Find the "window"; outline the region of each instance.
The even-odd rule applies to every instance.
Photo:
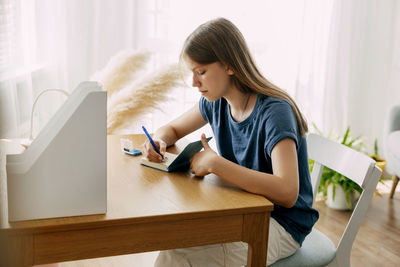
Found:
[[[323,70],[318,63],[326,47],[332,1],[325,1],[321,4],[317,1],[280,1],[252,0],[245,3],[241,1],[222,1],[205,0],[198,2],[179,0],[156,0],[116,1],[40,0],[6,0],[1,2],[0,13],[2,24],[0,30],[0,51],[1,55],[0,68],[0,119],[0,137],[9,136],[25,136],[29,127],[26,125],[34,98],[44,89],[59,88],[71,91],[82,81],[90,79],[91,75],[106,65],[109,59],[121,50],[146,48],[154,53],[151,63],[151,69],[155,70],[168,64],[178,62],[180,50],[185,39],[197,26],[206,21],[218,17],[226,17],[236,24],[245,36],[254,57],[262,73],[274,83],[288,91],[296,100],[306,115],[322,114],[310,110],[319,108],[309,103],[315,103],[310,96],[315,96],[323,81],[321,74]],[[150,131],[154,130],[191,107],[198,101],[199,95],[196,89],[192,88],[189,78],[186,87],[178,88],[171,93],[173,100],[160,104],[160,110],[143,118]],[[40,101],[35,126],[36,134],[65,99],[62,95],[50,94]],[[136,127],[128,132],[140,132],[140,127]],[[313,54],[314,46],[321,54]]]
[[[35,39],[33,5],[33,1],[24,1],[24,6],[20,1],[14,0],[5,0],[0,3],[0,18],[1,22],[0,27],[0,111],[0,137],[20,136],[19,134],[27,131],[30,112],[28,103],[32,101],[32,92],[31,75],[35,70]]]

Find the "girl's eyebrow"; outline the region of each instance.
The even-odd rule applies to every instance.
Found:
[[[199,68],[201,68],[205,66],[203,65],[199,65],[194,67],[190,70],[194,71]]]

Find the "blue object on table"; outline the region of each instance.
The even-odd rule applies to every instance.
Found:
[[[140,150],[136,149],[130,149],[130,150],[126,148],[124,148],[124,153],[132,156],[137,156],[142,154],[142,152]]]
[[[142,128],[149,140],[156,152],[162,156],[162,160],[164,160],[164,157],[160,152],[157,146],[146,129],[143,125]]]

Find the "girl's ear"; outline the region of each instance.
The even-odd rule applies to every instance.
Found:
[[[225,65],[225,69],[228,75],[233,75],[234,73],[234,72],[226,63]]]
[[[234,73],[234,72],[228,64],[224,63],[221,62],[222,65],[228,75],[233,75]]]

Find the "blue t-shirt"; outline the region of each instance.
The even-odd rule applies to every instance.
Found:
[[[295,141],[297,151],[299,174],[299,193],[298,198],[294,206],[289,209],[275,204],[274,209],[270,215],[285,228],[300,245],[311,230],[319,216],[318,211],[312,208],[313,196],[308,161],[306,138],[300,135],[295,115],[291,106],[286,100],[267,96],[260,94],[259,93],[256,104],[250,116],[241,122],[237,122],[232,118],[228,102],[223,98],[213,102],[209,102],[202,96],[199,102],[200,111],[204,119],[209,122],[214,133],[219,154],[223,157],[242,166],[259,171],[272,174],[271,156],[271,152],[275,145],[281,140],[285,138],[290,138]]]

